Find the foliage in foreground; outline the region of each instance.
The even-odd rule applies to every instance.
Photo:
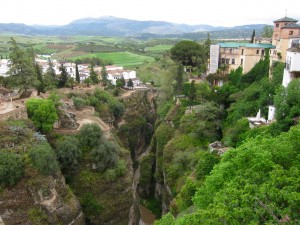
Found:
[[[299,191],[300,185],[300,150],[299,146],[300,136],[300,125],[293,127],[290,131],[273,138],[261,136],[249,140],[236,149],[232,149],[225,154],[219,164],[215,166],[213,170],[204,183],[198,190],[195,195],[193,201],[197,210],[193,213],[181,217],[174,220],[171,213],[155,224],[172,224],[279,224],[286,220],[290,224],[297,224],[300,220],[299,208],[300,202],[300,195]]]

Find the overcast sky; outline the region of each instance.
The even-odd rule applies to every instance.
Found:
[[[190,24],[207,24],[215,26],[231,26],[249,24],[273,24],[273,20],[281,18],[285,16],[287,9],[287,16],[300,20],[300,0],[285,0],[280,4],[274,0],[254,0],[250,1],[246,0],[207,0],[203,1],[199,0],[81,0],[51,0],[47,1],[39,0],[2,0],[0,18],[0,23],[24,23],[30,25],[34,24],[47,25],[60,25],[67,24],[74,20],[81,18],[90,17],[112,16],[138,20],[151,20]]]

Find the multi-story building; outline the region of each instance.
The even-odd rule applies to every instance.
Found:
[[[296,78],[300,78],[300,34],[298,37],[294,37],[289,39],[288,46],[286,53],[286,66],[284,70],[282,86],[287,87],[291,80],[295,79]]]
[[[278,19],[274,21],[274,27],[272,40],[272,44],[276,46],[276,49],[272,50],[270,56],[271,54],[271,60],[274,61],[278,61],[285,62],[286,60],[287,51],[289,43],[290,38],[300,36],[300,25],[296,23],[298,22],[298,21],[292,18],[287,17],[285,16],[284,18]]]
[[[264,57],[267,49],[273,49],[276,47],[269,43],[249,43],[227,42],[223,42],[225,43],[220,43],[216,45],[211,45],[210,50],[210,58],[209,73],[216,73],[218,68],[221,69],[226,69],[226,72],[228,72],[239,67],[242,67],[243,73],[247,73],[254,67],[257,62]]]

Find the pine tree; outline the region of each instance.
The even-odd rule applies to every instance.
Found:
[[[38,94],[39,96],[41,92],[43,93],[45,92],[44,88],[45,89],[43,77],[42,71],[39,65],[36,62],[35,67],[35,69],[37,76],[38,83],[36,88],[37,88]]]
[[[10,56],[10,68],[8,72],[8,73],[11,77],[11,85],[14,86],[18,87],[25,90],[25,91],[30,88],[33,87],[37,80],[37,76],[36,72],[34,68],[33,60],[26,52],[19,48],[16,42],[12,37],[11,39],[11,44],[12,44]]]
[[[254,28],[252,35],[250,43],[254,43],[255,41],[255,30]]]
[[[204,44],[205,53],[207,60],[210,56],[210,47],[212,43],[210,37],[210,33],[207,33],[207,38]]]
[[[78,64],[76,62],[76,80],[79,84],[80,82],[80,77],[78,68]]]
[[[90,78],[93,84],[98,84],[99,83],[99,79],[97,74],[94,70],[94,67],[91,63],[90,70]]]
[[[189,91],[189,95],[188,97],[190,101],[191,106],[192,105],[194,100],[195,100],[196,96],[196,93],[195,80],[192,80]]]
[[[105,66],[102,66],[101,75],[102,80],[101,80],[104,86],[108,85],[109,84],[108,75],[107,71]]]
[[[182,93],[183,85],[183,79],[184,69],[183,65],[179,64],[177,69],[177,73],[175,79],[173,87],[174,87],[174,92],[176,95],[180,95]]]
[[[131,89],[132,89],[134,85],[133,86],[133,82],[130,78],[127,83],[128,88]]]
[[[52,62],[50,58],[48,58],[48,67],[45,74],[44,75],[44,80],[43,78],[45,89],[50,90],[57,87],[57,79],[56,74],[53,63]]]
[[[59,68],[59,70],[61,73],[59,79],[59,87],[66,87],[67,82],[69,77],[69,75],[66,70],[66,69],[62,63]]]

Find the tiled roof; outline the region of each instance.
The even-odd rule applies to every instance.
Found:
[[[282,27],[282,29],[292,29],[290,28],[295,29],[300,29],[300,25],[299,24],[291,23],[289,24],[288,24]]]
[[[274,23],[277,22],[297,22],[299,21],[292,18],[290,18],[286,16],[285,17],[275,20]]]

